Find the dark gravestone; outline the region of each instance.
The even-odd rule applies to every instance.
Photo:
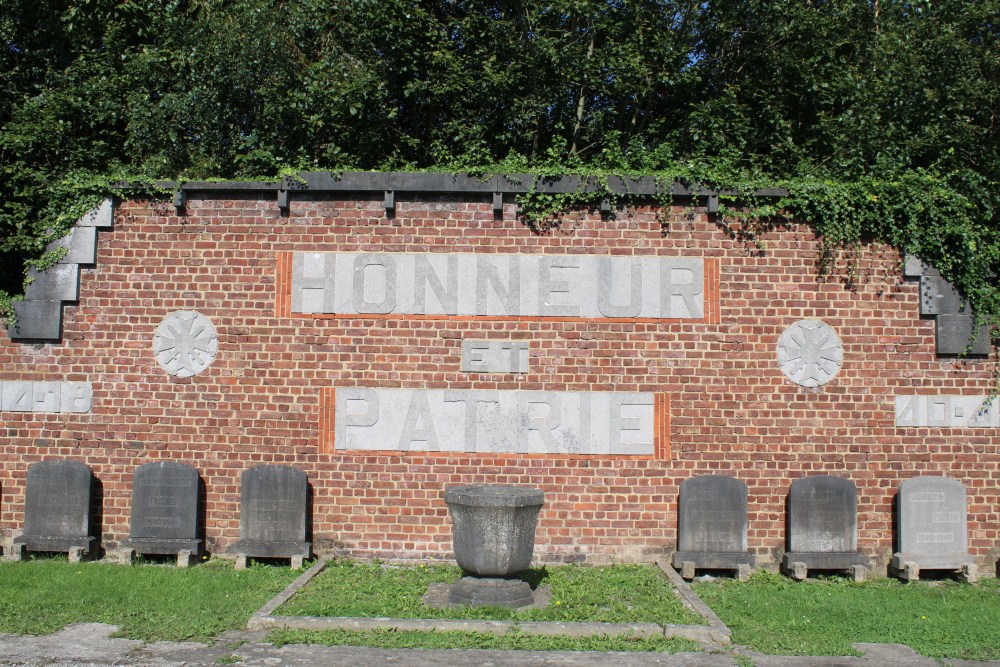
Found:
[[[744,483],[733,478],[722,476],[702,476],[689,479],[681,484],[678,515],[678,549],[673,558],[674,567],[680,569],[684,578],[693,578],[696,569],[721,569],[736,570],[741,580],[746,578],[755,563],[755,556],[748,552],[747,545],[747,488]]]
[[[850,480],[829,476],[813,476],[796,480],[792,483],[788,500],[788,549],[782,562],[783,569],[799,579],[805,579],[808,569],[835,570],[852,570],[855,580],[864,580],[866,559],[857,549],[857,492],[855,484]]]
[[[133,476],[131,527],[129,537],[122,546],[142,554],[178,554],[178,565],[186,565],[191,555],[200,555],[203,542],[198,536],[198,520],[200,511],[199,474],[193,467],[175,462],[157,462],[143,465],[136,470]]]
[[[241,487],[240,541],[230,548],[229,553],[237,556],[237,568],[245,567],[247,557],[291,558],[293,567],[301,567],[303,560],[311,556],[311,543],[306,541],[308,481],[305,473],[289,466],[263,465],[248,470],[243,473]]]
[[[961,570],[971,582],[977,579],[977,568],[974,558],[967,552],[967,516],[965,487],[960,481],[946,477],[922,476],[909,479],[901,483],[897,496],[896,534],[899,550],[892,556],[891,567],[905,579],[918,579],[921,569]]]
[[[528,568],[532,559],[538,513],[544,503],[544,493],[540,488],[499,485],[471,485],[448,488],[445,493],[445,500],[451,514],[453,527],[453,548],[457,562],[466,575],[450,589],[449,599],[451,603],[478,606],[497,606],[517,608],[533,604],[534,600],[530,584],[513,577]]]
[[[13,556],[17,558],[25,551],[56,552],[68,552],[72,561],[79,560],[81,555],[93,555],[98,541],[90,533],[90,511],[93,477],[89,466],[73,461],[46,461],[33,464],[28,468],[23,534],[13,540]]]

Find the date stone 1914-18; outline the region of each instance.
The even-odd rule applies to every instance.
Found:
[[[517,608],[533,604],[534,598],[530,585],[514,576],[529,567],[533,553],[537,518],[544,501],[544,492],[537,488],[499,485],[472,485],[446,489],[445,500],[451,514],[453,526],[453,544],[456,560],[466,575],[450,589],[449,601],[454,604],[485,605]]]
[[[864,581],[866,560],[857,548],[857,490],[853,481],[831,476],[812,476],[795,480],[791,486],[788,499],[788,550],[783,559],[782,568],[797,579],[804,579],[809,569],[830,570],[851,570],[855,580]]]
[[[296,569],[302,566],[303,561],[311,556],[311,543],[306,541],[308,489],[308,480],[305,473],[289,466],[273,465],[262,465],[247,470],[242,474],[241,493],[240,540],[229,549],[229,553],[236,556],[236,568],[246,568],[247,558],[289,558]]]
[[[897,496],[897,532],[898,550],[892,557],[891,566],[903,579],[918,580],[920,569],[957,570],[972,582],[977,579],[977,567],[967,548],[967,525],[966,492],[964,485],[957,480],[941,476],[921,476],[902,481]]]
[[[694,578],[696,569],[713,569],[736,570],[741,581],[746,579],[755,563],[755,556],[747,549],[747,533],[748,529],[747,506],[748,493],[746,485],[741,481],[730,477],[709,475],[691,478],[681,483],[678,516],[678,549],[673,558],[673,566],[680,570],[683,578]]]
[[[133,476],[131,529],[129,539],[122,543],[124,547],[141,554],[177,554],[177,564],[181,567],[187,566],[192,555],[196,556],[200,554],[203,542],[198,536],[198,519],[200,510],[199,475],[193,467],[175,462],[164,461],[146,464],[139,467]]]
[[[55,552],[68,552],[71,561],[78,561],[85,555],[94,555],[97,543],[96,537],[91,536],[91,495],[93,476],[89,467],[80,462],[59,460],[35,463],[28,468],[25,506],[24,533],[13,540],[12,559],[21,559],[26,551]]]

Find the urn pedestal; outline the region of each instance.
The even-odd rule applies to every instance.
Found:
[[[453,547],[457,563],[467,575],[451,588],[449,601],[456,604],[516,608],[533,604],[533,597],[530,585],[514,577],[529,567],[532,558],[538,513],[544,503],[544,492],[538,488],[498,485],[472,485],[446,489],[445,498],[452,518],[453,530]]]

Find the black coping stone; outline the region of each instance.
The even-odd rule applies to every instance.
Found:
[[[856,565],[866,565],[866,559],[857,549],[857,492],[855,484],[851,480],[830,476],[812,476],[795,480],[791,486],[788,501],[788,551],[783,558],[783,567],[787,570],[796,562],[804,563],[808,569],[848,569]]]
[[[29,283],[26,288],[25,299],[29,301],[77,301],[79,294],[79,279],[80,267],[76,264],[58,264],[44,271],[29,269],[28,273]]]
[[[97,227],[74,227],[68,235],[49,244],[47,250],[51,251],[57,248],[67,248],[66,254],[59,260],[59,264],[84,264],[91,265],[96,263],[97,233]]]
[[[921,276],[920,281],[921,307],[920,311],[922,315],[957,314],[968,313],[968,304],[961,294],[949,281],[939,276]]]
[[[200,511],[199,474],[193,467],[175,462],[164,461],[141,465],[133,474],[131,527],[129,538],[122,545],[144,554],[171,554],[185,549],[197,555],[201,552],[202,540],[198,538],[198,520]]]
[[[230,554],[267,558],[291,558],[296,556],[311,557],[311,543],[306,542],[306,532],[308,489],[308,480],[305,473],[290,466],[265,465],[246,470],[242,475],[241,494],[240,541],[229,549]]]
[[[988,326],[976,326],[973,315],[959,314],[941,314],[936,317],[936,325],[937,355],[956,355],[966,353],[967,348],[972,355],[988,355],[991,349],[991,344]],[[970,350],[968,345],[972,339],[974,331],[976,336]]]
[[[674,556],[675,568],[685,561],[694,562],[696,568],[709,569],[734,569],[743,564],[753,565],[755,557],[747,551],[747,486],[741,481],[730,477],[709,475],[691,478],[683,482],[680,489],[678,517],[678,549]]]
[[[24,544],[27,551],[68,551],[72,548],[81,548],[88,553],[93,553],[97,540],[90,535],[90,509],[93,478],[90,468],[80,462],[59,460],[34,463],[28,469],[26,495],[24,512],[25,516],[23,534],[13,540],[13,545]]]
[[[7,333],[12,340],[58,340],[61,336],[62,301],[54,301],[46,300],[44,301],[16,301],[12,303],[16,321]]]

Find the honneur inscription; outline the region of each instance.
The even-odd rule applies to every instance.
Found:
[[[704,317],[704,260],[697,258],[636,257],[577,255],[569,256],[514,254],[319,253],[293,253],[291,312],[305,314],[345,314],[509,317],[616,318],[662,318],[695,319]]]

